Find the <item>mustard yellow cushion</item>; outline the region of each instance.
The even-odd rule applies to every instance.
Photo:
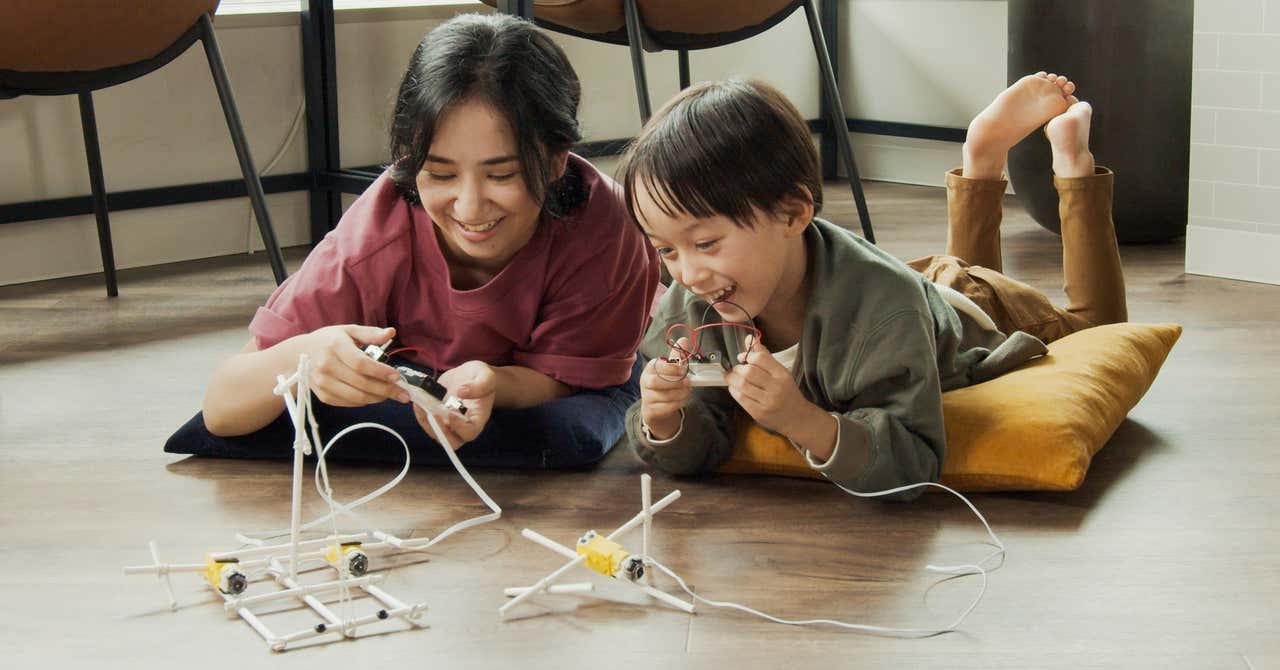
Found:
[[[1093,455],[1099,451],[1132,408],[1146,392],[1182,331],[1181,325],[1121,323],[1095,327],[1069,335],[1049,345],[1049,354],[991,381],[943,394],[947,449],[941,480],[950,487],[967,491],[1023,490],[1070,491],[1082,483]],[[747,420],[739,427],[734,453],[721,471],[821,478],[787,441]]]

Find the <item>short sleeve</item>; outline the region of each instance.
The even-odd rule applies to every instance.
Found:
[[[339,224],[311,252],[299,270],[277,288],[255,315],[248,328],[261,349],[265,349],[287,339],[325,326],[351,323],[376,326],[387,325],[389,297],[392,291],[392,276],[412,271],[406,262],[408,244],[403,240],[410,221],[388,177],[384,174],[347,210]]]
[[[344,266],[333,245],[322,243],[308,257],[301,269],[279,286],[263,306],[259,307],[248,329],[257,338],[259,348],[265,349],[291,337],[310,332],[328,325],[355,323],[369,326],[370,309],[356,282]]]

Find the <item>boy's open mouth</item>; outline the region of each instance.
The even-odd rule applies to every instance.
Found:
[[[736,292],[737,285],[730,285],[706,296],[709,303],[713,304],[730,299]]]

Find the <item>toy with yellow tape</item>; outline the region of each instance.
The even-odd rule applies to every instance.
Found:
[[[339,545],[330,545],[324,557],[333,567],[339,567],[340,556],[346,563],[346,570],[351,576],[358,577],[365,575],[368,570],[368,555],[362,550],[360,542],[352,542]]]
[[[238,595],[246,590],[248,582],[247,576],[240,569],[238,559],[223,560],[219,561],[209,557],[206,561],[206,567],[204,571],[205,578],[211,585],[222,593],[229,595]]]
[[[577,545],[577,554],[586,556],[585,564],[590,568],[606,576],[615,577],[621,576],[634,582],[644,576],[643,560],[639,557],[631,556],[621,545],[599,534],[591,529],[579,539]]]

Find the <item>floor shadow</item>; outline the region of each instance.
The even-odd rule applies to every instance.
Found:
[[[120,296],[108,299],[99,274],[89,275],[0,287],[0,362],[30,362],[86,352],[109,350],[231,328],[246,327],[257,309],[276,288],[262,254],[242,254],[119,271]],[[286,249],[286,265],[296,269],[309,250],[305,247]]]
[[[980,509],[989,510],[988,519],[1002,528],[1068,530],[1078,529],[1088,516],[1104,504],[1107,497],[1122,487],[1141,461],[1158,451],[1172,448],[1160,435],[1141,423],[1127,418],[1092,460],[1089,471],[1080,487],[1071,492],[1014,492],[975,495],[973,499]]]

